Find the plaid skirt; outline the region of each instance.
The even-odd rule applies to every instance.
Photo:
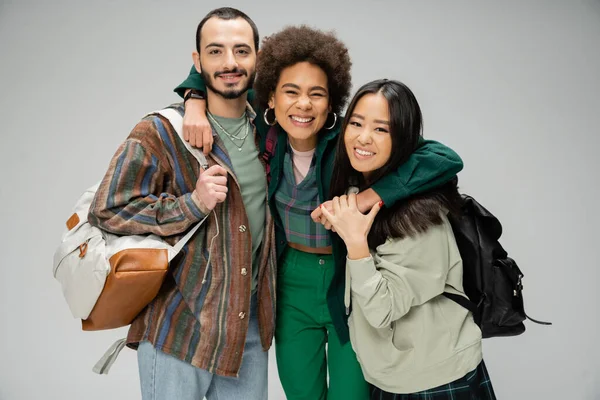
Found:
[[[441,400],[445,399],[454,400],[497,400],[489,377],[488,372],[483,361],[482,361],[475,370],[471,371],[463,377],[447,384],[415,393],[407,394],[397,394],[386,392],[374,386],[371,386],[371,400]]]

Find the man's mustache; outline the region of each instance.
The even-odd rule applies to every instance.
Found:
[[[235,68],[235,69],[227,71],[218,71],[214,73],[214,78],[216,78],[221,75],[226,74],[241,74],[245,76],[248,76],[247,70],[240,68]]]

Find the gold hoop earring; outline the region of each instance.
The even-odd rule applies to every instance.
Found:
[[[334,118],[333,123],[330,127],[325,127],[326,130],[330,130],[334,128],[337,122],[337,114],[334,112],[332,113]]]
[[[268,120],[267,114],[270,110],[274,110],[270,108],[267,108],[265,111],[264,115],[263,115],[265,123],[270,126],[274,126],[277,122],[275,115],[274,114],[274,119],[272,123],[271,124]]]

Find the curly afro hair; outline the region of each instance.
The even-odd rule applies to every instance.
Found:
[[[282,70],[300,62],[308,62],[321,68],[326,73],[328,80],[330,103],[333,112],[340,114],[349,97],[351,86],[351,63],[347,48],[333,33],[325,32],[304,25],[287,27],[275,34],[264,38],[261,52],[258,57],[257,64],[257,78],[254,87],[259,105],[267,109],[270,96],[275,91]]]

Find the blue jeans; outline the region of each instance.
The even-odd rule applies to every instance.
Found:
[[[139,344],[138,353],[138,361],[142,396],[142,400],[201,400],[205,397],[209,400],[266,400],[268,395],[268,353],[262,350],[258,327],[256,294],[252,298],[249,325],[241,367],[237,378],[219,376],[198,368],[154,348],[150,342],[144,341]]]

